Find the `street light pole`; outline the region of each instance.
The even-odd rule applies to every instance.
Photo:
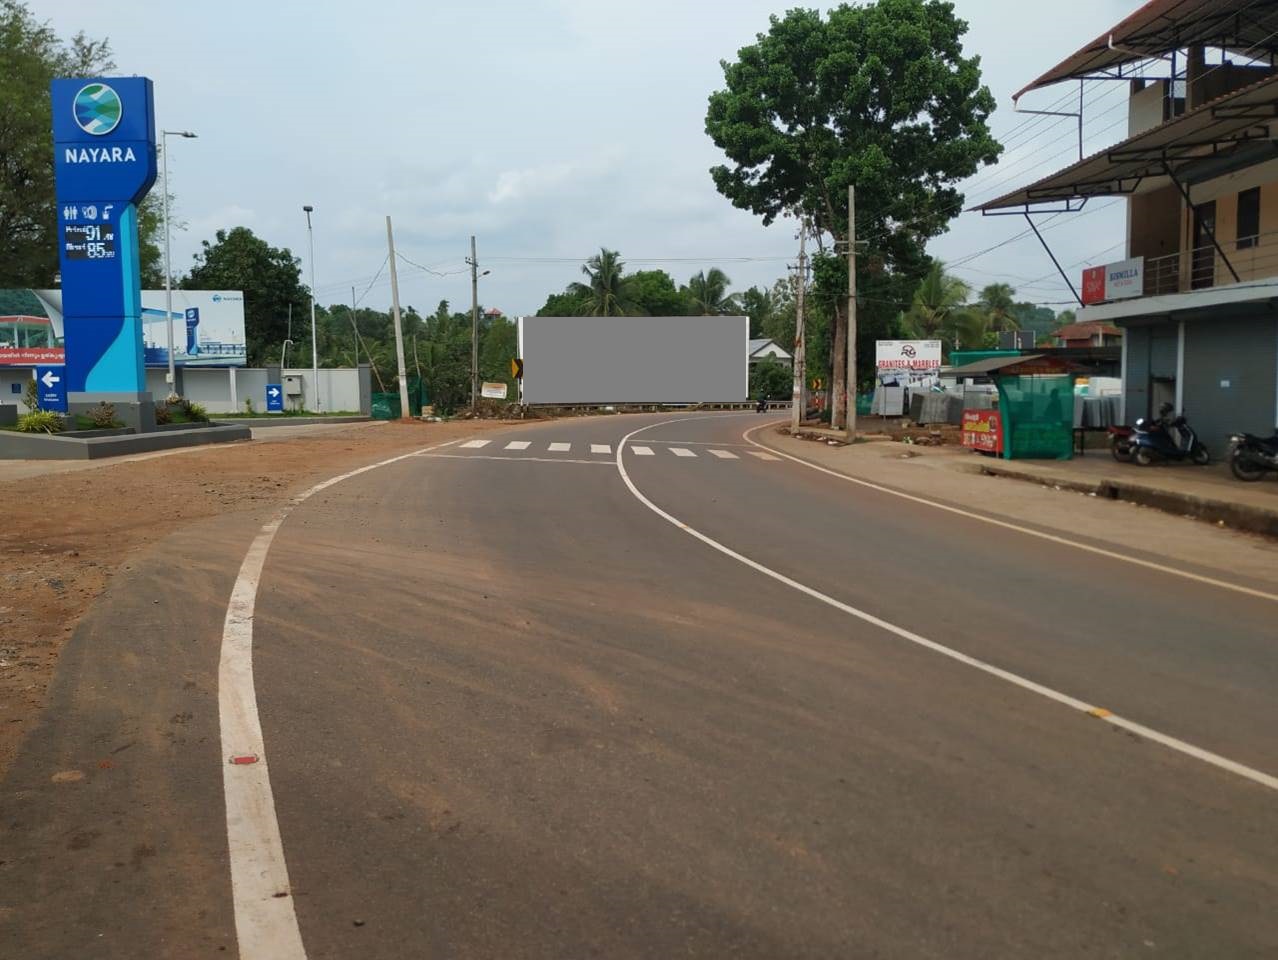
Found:
[[[315,259],[311,215],[314,209],[312,205],[304,205],[303,209],[306,215],[308,235],[311,280],[310,287],[310,301],[313,377],[312,382],[315,393],[314,401],[315,405],[314,412],[322,412],[318,374],[318,363],[316,317]]]
[[[470,237],[471,253],[470,260],[472,287],[472,306],[471,310],[472,328],[471,387],[471,409],[474,414],[477,410],[478,386],[478,302],[477,298],[478,268],[475,236]]]
[[[167,378],[169,386],[169,399],[177,396],[176,389],[174,347],[174,335],[172,315],[172,277],[171,268],[169,198],[167,171],[167,137],[178,136],[185,138],[196,138],[196,134],[189,131],[175,131],[161,130],[162,150],[162,208],[164,235],[164,264],[166,304],[167,354],[168,365]]]

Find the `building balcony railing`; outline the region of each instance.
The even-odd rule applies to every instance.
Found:
[[[1278,278],[1278,232],[1220,242],[1228,259],[1228,265],[1215,246],[1210,244],[1166,256],[1146,259],[1144,267],[1143,290],[1145,296],[1182,293],[1236,283],[1229,265],[1237,272],[1239,282],[1245,282]]]

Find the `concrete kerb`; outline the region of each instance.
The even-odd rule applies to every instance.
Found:
[[[112,432],[111,436],[69,436],[52,434],[26,434],[7,431],[0,432],[0,460],[89,460],[171,449],[252,439],[249,427],[238,425],[210,425],[196,428],[172,429],[137,434]]]
[[[1002,461],[988,461],[981,463],[966,463],[955,467],[971,473],[1020,480],[1137,504],[1214,523],[1221,523],[1232,528],[1278,538],[1278,510],[1141,484],[1123,479],[1103,478],[1095,481],[1064,477],[1058,474],[1020,468]]]
[[[212,415],[211,420],[217,424],[240,425],[252,428],[302,426],[327,424],[336,425],[354,423],[370,422],[373,418],[361,415],[327,417],[323,416],[309,417],[296,416],[290,417],[241,417]]]

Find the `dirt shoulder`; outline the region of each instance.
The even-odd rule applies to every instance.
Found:
[[[137,552],[189,524],[212,517],[267,508],[324,479],[398,453],[510,425],[500,420],[445,423],[397,423],[195,449],[176,455],[113,463],[71,472],[57,472],[0,483],[0,500],[7,515],[0,541],[0,774],[4,773],[44,702],[64,644],[83,614],[101,594],[115,570],[125,567]]]

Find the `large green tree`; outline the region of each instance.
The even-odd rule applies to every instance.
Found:
[[[979,306],[984,311],[989,329],[995,333],[1014,330],[1018,328],[1015,312],[1015,290],[1007,283],[993,283],[984,287],[980,293]]]
[[[58,270],[50,83],[55,76],[97,76],[116,69],[108,40],[92,40],[80,32],[64,43],[50,25],[35,19],[26,5],[16,0],[0,0],[0,278],[10,287],[51,287]],[[140,255],[144,283],[163,278],[158,268],[160,225],[156,203],[144,200],[139,217]]]
[[[217,231],[214,241],[203,241],[201,252],[195,255],[195,264],[180,285],[188,289],[238,289],[244,292],[249,364],[257,365],[278,361],[282,343],[289,334],[289,318],[291,309],[295,357],[299,352],[310,356],[309,293],[301,281],[300,260],[287,248],[275,248],[245,227]]]
[[[682,316],[692,313],[692,307],[685,292],[678,289],[673,278],[662,269],[636,271],[625,278],[628,294],[640,313],[652,316]]]
[[[865,322],[858,324],[859,354],[869,366],[873,336],[891,326],[896,307],[927,269],[926,242],[942,233],[962,208],[963,197],[955,184],[996,160],[1001,149],[986,126],[996,101],[981,81],[979,57],[964,57],[962,43],[968,25],[954,15],[954,4],[937,0],[880,0],[861,6],[839,5],[824,18],[818,10],[796,9],[772,19],[770,29],[723,66],[726,87],[710,95],[705,129],[730,162],[710,170],[717,188],[736,206],[761,216],[766,224],[789,211],[811,221],[824,248],[827,236],[846,245],[849,233],[848,186],[857,187],[856,239],[865,245],[858,272]],[[846,276],[831,266],[818,273],[819,293],[835,312],[835,341],[832,361],[837,405],[843,404],[841,341],[846,339]]]
[[[727,293],[732,281],[720,268],[712,268],[707,271],[700,271],[691,277],[684,292],[692,307],[693,312],[698,315],[714,315],[735,314],[740,311],[740,305],[736,296]]]

